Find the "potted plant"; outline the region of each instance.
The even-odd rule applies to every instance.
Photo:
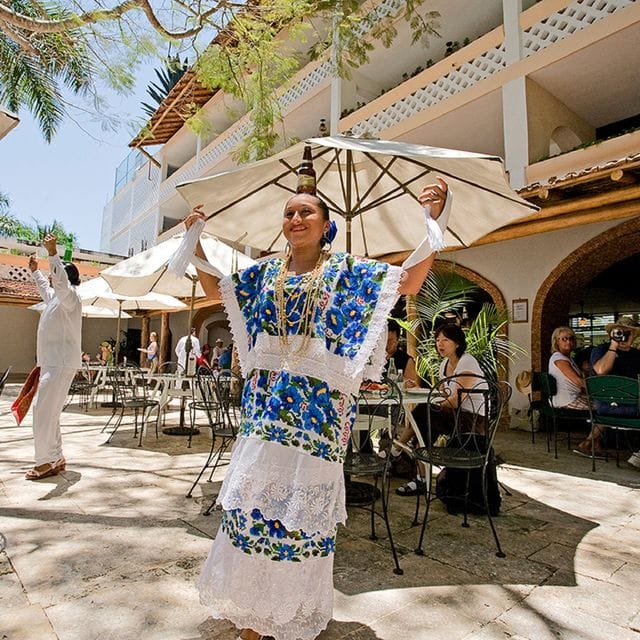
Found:
[[[506,364],[516,356],[526,354],[525,350],[508,338],[505,332],[509,319],[507,310],[498,309],[494,303],[483,302],[474,318],[466,318],[466,309],[477,301],[480,288],[457,274],[453,270],[439,269],[430,272],[421,290],[415,299],[415,314],[409,320],[396,320],[416,341],[416,369],[419,376],[429,385],[437,384],[438,370],[441,359],[436,350],[433,334],[433,329],[449,319],[462,322],[466,336],[468,353],[475,357],[488,378],[497,379],[506,373]]]

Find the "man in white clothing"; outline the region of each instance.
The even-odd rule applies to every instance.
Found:
[[[195,359],[201,356],[201,349],[199,341],[196,335],[196,328],[192,326],[190,336],[183,336],[178,342],[175,349],[175,353],[178,359],[179,368],[181,373],[186,373],[188,374],[195,373]],[[189,367],[187,367],[187,353],[189,353],[189,359],[190,363],[194,363]],[[187,344],[188,338],[191,343],[190,348]]]
[[[60,417],[70,385],[81,363],[82,304],[75,287],[80,283],[78,268],[71,263],[63,264],[57,253],[56,237],[48,233],[42,242],[49,256],[50,283],[38,267],[38,261],[34,256],[30,257],[29,266],[41,297],[46,305],[40,317],[37,333],[37,364],[40,368],[40,377],[33,410],[33,425],[35,456],[35,466],[25,474],[27,479],[34,480],[57,474],[65,469],[66,464],[63,454],[60,427]]]

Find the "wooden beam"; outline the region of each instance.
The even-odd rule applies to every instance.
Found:
[[[598,222],[617,220],[640,214],[640,201],[635,201],[618,203],[612,206],[605,206],[583,210],[572,211],[561,216],[546,216],[536,220],[527,218],[520,222],[495,231],[482,238],[471,245],[475,247],[502,241],[514,239],[546,232]]]
[[[610,173],[610,177],[612,181],[618,184],[633,184],[637,181],[635,176],[631,174],[626,173],[621,169],[616,169]]]

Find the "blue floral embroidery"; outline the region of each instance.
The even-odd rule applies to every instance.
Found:
[[[318,379],[292,374],[286,371],[274,372],[255,370],[245,386],[252,392],[246,395],[240,427],[240,435],[300,448],[310,455],[333,461],[343,462],[346,449],[341,437],[345,424],[350,425],[351,413],[354,409],[353,399],[338,391],[331,391],[327,383]]]
[[[316,310],[312,331],[313,336],[324,336],[328,351],[353,359],[366,337],[383,281],[388,271],[388,265],[374,261],[358,259],[346,254],[334,254],[326,261],[323,272],[323,307]],[[233,276],[237,301],[245,319],[251,347],[253,347],[258,333],[264,332],[270,335],[277,335],[275,296],[275,282],[281,263],[280,258],[255,265]],[[296,331],[305,296],[288,296],[286,300],[287,313],[294,326],[288,331]],[[285,283],[288,292],[301,286],[302,276],[290,276]]]
[[[299,448],[310,455],[331,461],[343,462],[345,451],[344,434],[353,422],[354,401],[338,391],[330,389],[326,382],[318,378],[296,375],[283,371],[256,370],[252,372],[243,392],[243,414],[240,429],[240,436],[257,438]],[[327,259],[323,269],[323,286],[312,328],[312,336],[324,338],[327,352],[349,359],[356,358],[368,334],[388,265],[374,261],[358,259],[346,254],[334,254]],[[252,266],[234,277],[236,298],[244,318],[248,335],[249,349],[254,348],[258,334],[277,335],[276,307],[274,291],[276,278],[282,263],[279,258]],[[289,319],[296,320],[304,303],[304,296],[288,296],[286,300]],[[302,276],[288,277],[285,285],[289,293],[301,285]],[[294,321],[292,330],[298,329]]]
[[[305,559],[316,557],[329,557],[335,550],[335,536],[327,535],[325,531],[308,534],[302,530],[287,530],[279,520],[265,519],[259,509],[253,509],[248,518],[238,509],[223,512],[222,531],[226,534],[233,545],[244,553],[251,554],[259,553],[275,561],[288,561],[299,562]]]

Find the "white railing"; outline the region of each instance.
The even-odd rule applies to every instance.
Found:
[[[504,42],[489,49],[460,67],[438,78],[424,87],[399,100],[352,126],[351,130],[353,134],[377,134],[451,97],[468,89],[489,76],[502,70],[506,66],[504,44]],[[554,44],[632,4],[636,0],[577,0],[562,9],[544,18],[524,31],[524,56],[528,57]]]

